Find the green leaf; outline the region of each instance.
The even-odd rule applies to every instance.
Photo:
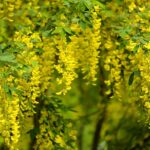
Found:
[[[63,28],[64,27],[56,27],[54,31],[53,30],[52,34],[58,34],[62,36],[63,37],[65,37],[66,34]]]
[[[3,88],[5,92],[11,100],[12,96],[12,92],[10,87],[9,87],[6,83],[2,85],[2,89]]]
[[[31,63],[33,67],[39,66],[37,65],[39,64],[38,61],[32,61]]]
[[[136,45],[133,50],[134,54],[136,54],[140,46],[138,45]]]
[[[41,48],[35,48],[36,53],[40,55],[45,51]]]
[[[91,1],[89,0],[84,0],[83,3],[84,4],[86,8],[90,9],[92,5]]]
[[[17,62],[14,55],[13,54],[3,53],[0,55],[0,62],[5,63],[12,63],[10,64],[14,63],[13,64],[15,63],[16,65]]]
[[[52,31],[50,30],[45,30],[47,31],[42,32],[42,36],[46,37],[50,36],[50,35]]]
[[[81,23],[79,23],[82,29],[85,30],[87,26],[87,24],[85,22],[81,21],[79,22]]]
[[[71,29],[67,27],[63,27],[64,31],[69,34],[73,34],[72,33]]]
[[[128,85],[132,85],[134,78],[134,72],[132,72],[130,76],[128,81]]]
[[[15,42],[16,46],[20,49],[22,49],[26,48],[26,45],[24,43],[20,42]]]
[[[140,71],[138,70],[134,70],[131,74],[128,81],[128,85],[132,85],[132,84],[134,80],[135,75],[136,76],[140,76]]]
[[[64,27],[56,27],[54,31],[53,30],[52,34],[61,34],[63,31],[64,33],[63,28]]]

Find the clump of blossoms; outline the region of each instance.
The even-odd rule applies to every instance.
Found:
[[[114,15],[106,14],[108,13],[103,14],[103,9],[101,9],[102,17],[102,23],[107,21],[107,26],[102,26],[101,31],[102,29],[101,35],[102,43],[101,48],[104,68],[107,73],[105,83],[107,86],[106,95],[111,95],[111,97],[122,101],[126,101],[129,99],[131,100],[128,102],[136,102],[140,103],[140,107],[142,103],[142,105],[148,113],[148,119],[149,117],[149,35],[148,37],[149,31],[149,14],[149,2],[145,1],[141,1],[140,0],[136,1],[127,0],[122,3],[118,3],[118,4],[113,1],[107,4],[107,9]],[[114,26],[110,23],[118,19],[118,23]],[[122,18],[120,21],[120,14],[117,15],[118,12],[122,12]],[[124,13],[128,11],[129,15]],[[143,3],[144,2],[146,3],[146,5]],[[128,20],[133,20],[131,21]]]
[[[0,38],[0,42],[2,42],[2,57],[0,60],[4,63],[0,67],[0,96],[0,133],[4,140],[4,146],[11,150],[21,149],[21,140],[26,134],[23,130],[27,131],[28,133],[35,131],[30,128],[34,127],[38,130],[34,134],[34,149],[46,149],[48,150],[56,148],[69,149],[76,149],[76,132],[73,128],[73,126],[69,126],[70,122],[57,112],[57,105],[59,102],[51,99],[52,95],[58,95],[65,94],[72,88],[72,83],[78,76],[78,72],[83,72],[85,80],[95,82],[98,67],[99,57],[100,33],[101,19],[99,19],[99,6],[91,7],[92,9],[88,11],[91,22],[84,30],[79,23],[71,19],[70,16],[66,16],[67,13],[72,14],[72,10],[63,1],[53,1],[45,0],[41,3],[39,0],[24,2],[19,0],[15,1],[3,0],[0,6],[0,17],[2,26]],[[72,16],[77,17],[79,15],[76,11]],[[59,125],[55,125],[57,121],[61,121]],[[69,138],[72,142],[67,142]],[[58,9],[61,13],[57,14]],[[40,120],[35,121],[36,117]],[[29,127],[26,126],[28,121]],[[53,100],[56,104],[52,104]],[[48,108],[52,109],[50,112]],[[8,28],[11,32],[7,31]],[[61,131],[65,130],[64,133]],[[8,48],[6,43],[8,43]]]

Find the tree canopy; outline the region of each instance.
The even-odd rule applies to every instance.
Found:
[[[86,150],[90,149],[95,150],[148,150],[150,146],[150,133],[149,129],[150,119],[150,1],[146,0],[1,0],[0,5],[0,141],[1,149],[20,150],[28,150],[32,149],[37,150]]]

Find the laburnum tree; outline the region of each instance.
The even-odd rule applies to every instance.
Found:
[[[149,128],[150,120],[150,1],[146,0],[0,0],[0,145],[2,150],[89,150],[148,150],[150,146],[150,132]]]

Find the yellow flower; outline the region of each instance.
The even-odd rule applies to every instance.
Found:
[[[134,2],[130,2],[132,3],[129,5],[129,12],[132,12],[136,7],[135,3]]]
[[[55,142],[57,143],[62,147],[66,146],[65,145],[65,143],[63,139],[60,135],[57,135],[55,138]]]
[[[149,109],[150,109],[150,102],[145,102],[144,106]]]
[[[150,50],[150,42],[147,43],[143,46],[149,50]]]

